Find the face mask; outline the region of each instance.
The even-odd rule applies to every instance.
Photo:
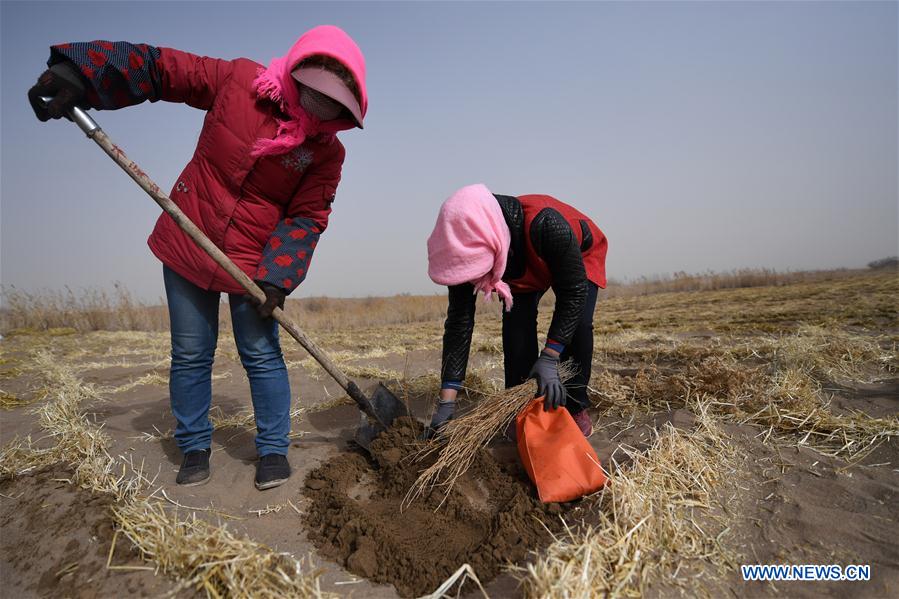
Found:
[[[300,85],[300,104],[304,110],[321,121],[329,121],[338,118],[344,109],[343,105],[324,94],[304,85]]]

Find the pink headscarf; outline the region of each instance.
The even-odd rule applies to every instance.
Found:
[[[505,270],[511,239],[511,235],[498,202],[488,188],[481,183],[461,188],[449,197],[441,206],[435,227],[427,241],[429,265],[428,275],[435,283],[443,285],[457,285],[470,282],[475,286],[475,290],[483,292],[488,302],[494,290],[501,298],[508,312],[512,306],[512,295],[509,287],[501,278]]]
[[[322,122],[301,108],[297,84],[290,74],[299,62],[312,55],[324,55],[339,60],[353,75],[360,93],[360,105],[363,117],[367,109],[367,97],[365,81],[365,62],[363,54],[351,37],[338,27],[327,25],[313,28],[300,37],[285,56],[272,59],[268,68],[260,68],[253,84],[258,96],[268,98],[277,103],[283,113],[289,116],[290,120],[280,121],[275,139],[258,138],[250,155],[255,157],[273,154],[283,154],[302,144],[306,138],[321,134],[332,136],[338,131],[356,127],[352,119],[339,119],[332,121]]]

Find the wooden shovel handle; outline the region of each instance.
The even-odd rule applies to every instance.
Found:
[[[248,275],[235,265],[233,261],[201,231],[161,189],[98,127],[85,132],[166,212],[185,233],[252,296],[260,301],[265,301],[265,294]],[[282,309],[275,307],[272,314],[275,319],[327,372],[347,393],[359,406],[362,411],[385,428],[368,399],[357,385],[345,375],[317,344],[312,341],[305,333]]]

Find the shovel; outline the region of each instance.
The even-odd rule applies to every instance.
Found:
[[[75,107],[69,113],[71,120],[135,181],[175,222],[185,233],[252,296],[263,302],[266,298],[265,294],[248,275],[238,268],[180,209],[117,145],[113,143],[94,120],[81,108]],[[386,430],[398,416],[409,415],[406,406],[380,382],[369,399],[356,383],[348,378],[337,366],[282,309],[275,307],[272,316],[324,369],[357,404],[362,413],[360,425],[355,434],[355,441],[368,451],[372,441],[382,430]],[[41,97],[46,104],[53,98]]]

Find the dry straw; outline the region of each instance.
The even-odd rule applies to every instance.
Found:
[[[20,398],[13,394],[0,389],[0,409],[7,410],[12,410],[27,405],[28,401]]]
[[[466,563],[461,566],[434,591],[430,594],[418,599],[442,599],[452,597],[450,593],[454,587],[457,589],[456,598],[460,595],[467,581],[475,584],[482,595],[486,599],[490,598],[477,576],[474,570],[469,564]]]
[[[421,397],[434,397],[439,393],[441,381],[438,373],[433,372],[412,378],[405,377],[388,381],[388,386],[395,392],[406,398]],[[495,383],[489,376],[489,369],[485,367],[470,370],[466,378],[466,385],[463,390],[463,395],[459,399],[475,399],[491,396],[497,393],[498,389]]]
[[[621,331],[599,337],[598,359],[622,370],[596,372],[593,383],[601,410],[626,414],[686,408],[701,415],[695,432],[663,430],[648,453],[625,451],[632,464],[615,471],[588,526],[572,526],[527,568],[519,571],[529,597],[639,596],[661,579],[677,585],[696,578],[677,575],[729,564],[730,557],[720,544],[726,526],[707,516],[716,509],[714,485],[732,472],[731,450],[709,415],[728,422],[760,424],[762,441],[804,446],[842,457],[858,460],[887,438],[899,435],[899,418],[876,418],[838,408],[830,399],[832,383],[870,381],[899,370],[895,336],[856,334],[840,325],[883,331],[895,326],[896,277],[890,274],[809,281],[799,285],[718,292],[661,295],[606,301],[597,323],[602,332]],[[39,405],[44,438],[16,440],[0,450],[0,479],[61,462],[76,468],[73,483],[118,497],[120,527],[156,567],[209,596],[239,596],[251,588],[256,595],[319,596],[316,573],[302,572],[296,562],[221,528],[183,515],[184,507],[167,506],[143,495],[152,485],[129,460],[108,455],[109,438],[83,414],[83,404],[109,392],[85,384],[72,374],[76,366],[61,364],[49,353],[23,362],[27,368],[45,372],[49,400]],[[104,296],[83,303],[64,296],[56,302],[22,296],[2,314],[4,331],[16,325],[34,347],[92,342],[145,354],[140,364],[121,359],[120,366],[162,367],[168,358],[166,335],[119,332],[70,337],[77,330],[167,327],[163,308],[128,305],[122,318]],[[314,329],[334,329],[332,344],[360,350],[342,355],[348,365],[389,354],[438,348],[445,297],[355,303],[313,298],[290,308]],[[447,494],[478,450],[503,429],[533,396],[533,382],[523,389],[497,393],[490,381],[473,385],[484,399],[443,433],[442,443],[430,444],[426,455],[436,459],[406,496],[407,503],[438,484]],[[409,380],[405,373],[399,382],[405,395],[433,395],[440,386],[435,373]],[[497,330],[490,329],[485,342],[476,337],[473,349],[495,355]],[[683,336],[675,332],[714,329],[712,338]],[[70,348],[70,359],[92,355],[94,347]],[[227,423],[238,428],[250,423],[241,413]],[[644,292],[684,290],[679,280],[676,290],[654,284]],[[78,365],[80,369],[110,367],[112,361]],[[285,587],[284,575],[291,577],[295,586]],[[640,296],[639,285],[624,291]],[[709,289],[690,281],[687,288]],[[711,289],[727,286],[712,280]],[[400,374],[372,371],[368,375]]]
[[[41,331],[64,328],[81,332],[99,330],[164,331],[169,328],[168,313],[164,305],[148,305],[134,299],[125,287],[117,285],[113,294],[97,289],[53,291],[30,293],[11,286],[0,287],[4,308],[0,312],[0,330]],[[442,295],[416,296],[401,295],[390,297],[348,298],[343,299],[323,297],[288,300],[286,306],[289,315],[303,323],[312,331],[335,331],[377,329],[379,333],[402,325],[439,324],[446,315],[446,297]],[[644,278],[628,283],[617,282],[601,292],[603,297],[614,301],[620,298],[629,298],[694,291],[729,290],[748,288],[783,290],[786,284],[825,284],[832,288],[836,279],[858,279],[873,278],[871,274],[856,271],[778,272],[766,269],[743,269],[728,272],[691,274],[677,273],[671,277],[651,279]],[[229,329],[230,312],[222,309],[220,319],[223,330]],[[887,271],[876,276],[886,279],[894,275]],[[478,310],[497,310],[494,303]]]
[[[94,492],[112,495],[119,504],[112,510],[118,529],[140,550],[143,557],[155,564],[154,569],[174,577],[180,584],[176,590],[191,588],[210,597],[326,597],[319,587],[318,572],[304,572],[301,562],[248,539],[236,536],[224,526],[216,526],[197,519],[195,513],[185,519],[179,518],[178,508],[168,508],[151,494],[144,492],[155,484],[126,457],[115,459],[108,452],[110,438],[90,422],[84,410],[84,401],[101,399],[95,387],[84,383],[75,375],[74,370],[48,351],[34,355],[34,367],[47,378],[47,401],[37,409],[46,437],[35,441],[29,439],[15,440],[0,451],[0,478],[22,475],[60,462],[75,469],[71,482]]]
[[[41,404],[34,410],[39,416],[41,428],[47,433],[46,437],[34,440],[29,437],[14,440],[0,450],[0,477],[5,478],[25,474],[58,463],[65,463],[74,469],[74,482],[82,487],[112,494],[121,500],[133,492],[134,482],[125,472],[125,467],[120,473],[114,459],[107,452],[108,438],[95,426],[90,423],[81,405],[84,401],[101,399],[95,387],[79,380],[72,369],[65,367],[49,352],[41,351],[34,356],[33,363],[35,370],[44,373],[48,381],[47,396],[54,399]]]
[[[694,360],[695,347],[684,343],[668,348],[669,359],[681,355],[684,365],[671,373],[653,364],[640,369],[635,377],[624,377],[605,371],[596,373],[592,385],[604,411],[625,414],[636,410],[648,412],[694,406],[699,401],[707,402],[716,415],[737,423],[757,424],[765,428],[764,439],[773,438],[785,443],[810,447],[823,454],[847,458],[854,461],[862,458],[884,441],[899,435],[899,417],[875,418],[856,411],[835,409],[826,387],[833,381],[872,380],[897,370],[897,353],[895,347],[886,348],[882,339],[813,327],[803,326],[794,334],[766,338],[719,350],[718,354]],[[745,364],[750,358],[760,364],[755,366]]]
[[[263,598],[300,597],[324,597],[317,576],[302,572],[303,565],[288,555],[273,552],[265,546],[245,538],[237,537],[224,526],[214,526],[197,518],[195,513],[184,519],[178,517],[178,513],[167,510],[161,502],[135,501],[114,508],[113,512],[121,531],[141,552],[144,557],[154,562],[157,569],[179,580],[181,588],[192,588],[204,592],[208,597]]]
[[[692,573],[711,567],[722,573],[734,564],[734,559],[720,543],[728,530],[710,514],[718,508],[715,487],[735,471],[733,450],[704,405],[700,407],[696,430],[684,432],[667,425],[662,431],[656,431],[653,445],[646,453],[624,450],[631,462],[628,468],[615,468],[611,483],[601,493],[593,524],[570,526],[528,565],[514,569],[523,583],[526,596],[550,599],[585,599],[595,597],[642,597],[651,583],[663,581],[676,587],[705,577],[677,576],[681,569]]]
[[[449,421],[432,441],[412,459],[418,462],[436,455],[434,463],[424,469],[408,491],[401,506],[407,507],[418,498],[435,488],[441,488],[446,498],[459,478],[463,476],[472,464],[478,452],[496,436],[507,429],[516,417],[535,397],[537,389],[535,381],[530,380],[521,385],[485,395],[472,409],[459,418]],[[574,370],[570,362],[560,365],[560,377],[564,382],[573,376]]]

